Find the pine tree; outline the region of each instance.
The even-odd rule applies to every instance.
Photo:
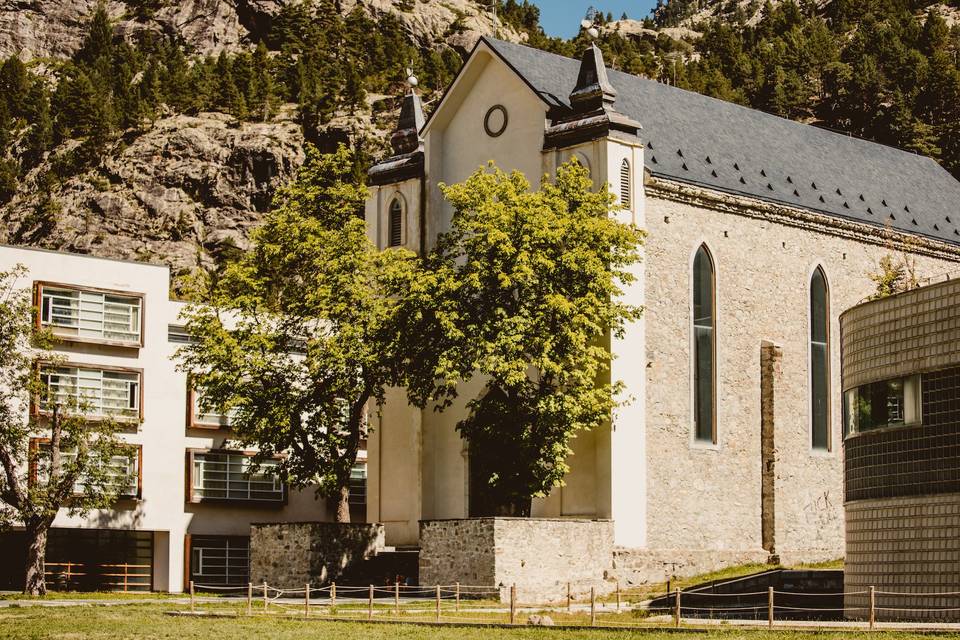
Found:
[[[92,18],[89,30],[74,58],[79,63],[93,67],[101,59],[111,60],[113,56],[113,29],[110,24],[104,3],[100,1]]]
[[[53,145],[53,123],[48,92],[46,88],[41,81],[35,81],[30,90],[26,104],[27,119],[30,125],[24,138],[24,148],[23,159],[27,168],[31,168],[39,163],[45,152]]]
[[[30,81],[28,72],[25,65],[18,56],[14,55],[6,59],[0,67],[0,102],[6,103],[7,115],[13,118],[24,116],[23,106],[30,88]]]
[[[276,87],[268,51],[263,41],[260,41],[254,53],[252,60],[252,73],[249,106],[252,117],[265,121],[269,120],[272,114],[276,98]]]

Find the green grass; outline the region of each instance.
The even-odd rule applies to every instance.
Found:
[[[149,592],[87,592],[65,591],[49,591],[46,596],[31,596],[20,593],[0,593],[0,601],[39,600],[166,600],[187,597],[183,594],[173,594]],[[205,597],[212,597],[216,594],[201,594]]]
[[[715,640],[839,640],[863,634],[864,632],[845,631],[804,632],[724,629],[706,632],[641,630],[628,632],[609,630],[502,629],[383,624],[366,624],[359,622],[302,621],[293,617],[263,616],[228,618],[209,618],[170,616],[164,612],[184,608],[175,604],[159,602],[155,604],[134,604],[110,606],[41,607],[37,606],[0,608],[0,638],[33,639],[47,638],[64,640],[93,639],[204,639],[214,637],[236,640],[252,639],[301,640],[361,640],[413,639],[432,640],[485,640],[490,638],[519,639],[590,639],[599,640],[629,638],[676,640],[710,639]],[[925,637],[918,634],[883,632],[869,634],[874,640],[903,640]]]
[[[711,572],[683,578],[678,578],[671,581],[669,587],[671,591],[678,589],[683,590],[704,583],[719,580],[729,580],[757,573],[776,569],[835,570],[842,570],[844,565],[842,558],[818,563],[801,564],[793,566],[772,565],[763,563],[752,563],[732,566]],[[658,582],[623,589],[621,595],[623,602],[635,602],[652,596],[665,594],[667,587],[667,582]],[[615,600],[615,595],[603,597],[602,601],[609,602]]]

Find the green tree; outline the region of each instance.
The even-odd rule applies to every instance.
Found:
[[[51,335],[35,330],[25,268],[19,266],[0,274],[0,374],[4,381],[0,393],[0,525],[21,525],[24,529],[28,544],[25,566],[25,593],[42,596],[46,591],[44,561],[48,531],[59,511],[65,508],[73,515],[84,515],[93,509],[109,507],[114,501],[120,488],[129,484],[129,478],[111,476],[113,469],[102,463],[117,455],[129,455],[129,451],[117,437],[114,423],[109,420],[90,421],[84,418],[85,407],[44,388],[33,367],[36,360],[57,361],[50,352]],[[40,416],[33,418],[28,410],[31,400],[39,404]],[[42,447],[39,438],[47,441]]]
[[[605,380],[610,364],[609,336],[621,334],[626,324],[639,316],[640,310],[621,301],[622,289],[634,280],[628,268],[637,260],[643,231],[615,219],[615,198],[605,189],[595,192],[586,170],[574,162],[560,167],[554,180],[535,192],[519,172],[507,174],[493,167],[478,171],[461,184],[440,187],[453,209],[450,231],[440,236],[424,267],[427,275],[416,282],[408,297],[407,327],[409,352],[405,367],[411,400],[419,406],[450,404],[462,382],[478,375],[485,381],[483,393],[467,402],[468,415],[456,425],[470,447],[474,515],[529,515],[531,496],[544,496],[564,480],[571,440],[581,431],[595,428],[610,420],[621,383]]]
[[[337,522],[349,522],[349,477],[366,430],[368,402],[382,401],[385,387],[396,379],[396,363],[402,346],[395,336],[400,294],[408,289],[414,273],[415,255],[404,250],[377,251],[367,238],[365,222],[358,214],[366,198],[366,189],[351,179],[352,152],[341,146],[335,154],[322,155],[311,147],[295,182],[281,191],[266,223],[252,234],[253,247],[237,262],[228,266],[205,304],[190,307],[186,313],[187,327],[197,341],[180,350],[181,367],[189,373],[211,409],[235,411],[232,427],[241,443],[258,447],[257,462],[284,452],[279,472],[295,487],[318,484],[320,493],[334,500]]]

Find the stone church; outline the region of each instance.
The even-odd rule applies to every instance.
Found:
[[[652,576],[702,571],[733,563],[779,559],[785,563],[841,558],[844,550],[839,314],[876,290],[870,276],[884,255],[908,256],[920,277],[934,277],[960,269],[960,184],[931,159],[791,121],[606,68],[599,50],[591,46],[578,61],[515,44],[484,38],[478,44],[427,120],[415,92],[407,96],[392,144],[395,154],[371,168],[366,218],[371,238],[381,247],[400,246],[423,252],[447,226],[452,212],[437,184],[459,182],[492,159],[502,169],[522,171],[534,187],[573,156],[588,168],[597,188],[611,188],[625,209],[618,215],[648,231],[647,241],[628,300],[645,308],[643,317],[611,344],[613,378],[622,380],[632,402],[611,417],[610,427],[577,436],[566,484],[532,505],[535,518],[612,519],[615,543],[624,563]],[[385,523],[388,545],[417,545],[419,521],[470,517],[469,455],[454,427],[478,381],[462,391],[459,403],[442,413],[411,409],[401,389],[392,391],[369,441],[368,521]]]

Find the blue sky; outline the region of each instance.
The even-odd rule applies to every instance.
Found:
[[[618,20],[625,11],[630,18],[641,19],[648,15],[651,8],[655,4],[655,0],[532,0],[540,9],[542,26],[548,35],[555,36],[571,37],[577,33],[579,24],[590,5],[605,13],[609,12]]]

